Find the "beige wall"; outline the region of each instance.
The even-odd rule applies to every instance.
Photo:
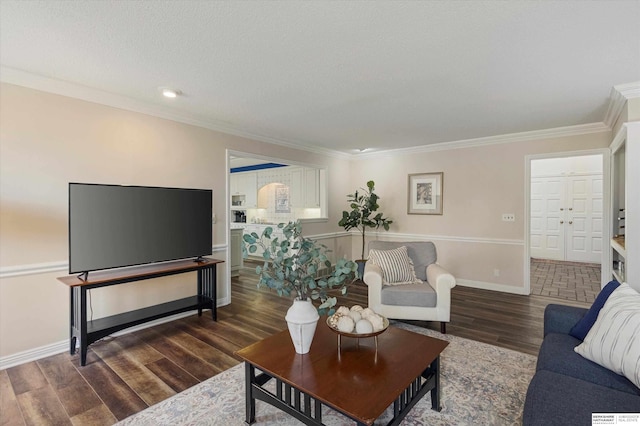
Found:
[[[219,248],[213,256],[225,260],[227,239],[226,182],[226,149],[328,167],[331,176],[343,176],[349,171],[348,160],[325,156],[223,134],[214,131],[128,111],[3,83],[0,88],[0,266],[4,273],[0,283],[0,358],[62,341],[69,336],[69,301],[68,288],[54,279],[67,273],[63,270],[45,273],[33,272],[44,264],[64,265],[67,260],[67,216],[68,182],[84,182],[202,188],[212,188],[214,193],[214,209],[217,219],[213,232],[213,244]],[[193,294],[196,280],[193,273],[179,276],[124,285],[92,291],[93,313],[96,318]],[[335,207],[330,222],[314,223],[307,232],[320,234],[338,231]],[[218,300],[228,300],[226,268],[225,264],[218,272]],[[330,179],[329,194],[337,194],[338,179]],[[6,271],[32,271],[23,276],[9,276]],[[330,198],[330,205],[336,206],[338,201]]]
[[[453,273],[463,284],[520,293],[524,291],[525,189],[525,156],[537,154],[580,151],[607,147],[611,139],[611,131],[586,135],[427,152],[364,157],[353,162],[352,177],[356,177],[356,185],[364,186],[367,180],[375,180],[376,191],[380,196],[381,211],[394,220],[389,233],[378,233],[379,238],[390,239],[416,238],[417,234],[433,240],[437,244],[439,262]],[[408,173],[443,172],[443,215],[407,215]],[[515,213],[516,222],[502,222],[502,213]],[[360,245],[354,244],[354,256]],[[495,276],[495,269],[499,270],[499,276]]]
[[[58,344],[68,338],[68,289],[54,278],[67,274],[59,268],[67,261],[67,185],[69,181],[185,187],[212,188],[214,192],[214,211],[218,219],[214,232],[215,257],[226,259],[226,151],[230,150],[272,158],[328,167],[328,221],[305,224],[305,234],[322,236],[323,242],[333,248],[336,256],[347,255],[357,257],[360,250],[358,237],[343,237],[337,223],[346,204],[346,195],[370,179],[375,180],[383,211],[395,221],[390,232],[381,234],[381,238],[397,239],[430,237],[437,242],[441,263],[467,284],[517,292],[523,288],[524,248],[524,158],[530,154],[585,150],[607,147],[611,139],[610,132],[572,137],[431,152],[362,157],[350,161],[344,158],[311,153],[234,136],[150,116],[3,83],[0,88],[0,265],[4,272],[0,284],[0,359]],[[95,318],[192,294],[195,290],[195,277],[184,275],[93,291],[93,309]],[[444,171],[444,216],[407,215],[407,174]],[[218,273],[220,300],[228,299],[226,267]],[[59,271],[38,273],[36,269],[51,262]],[[516,222],[501,222],[501,213],[516,213]],[[9,276],[8,270],[28,270],[24,276]],[[494,277],[494,269],[500,269],[500,277]]]

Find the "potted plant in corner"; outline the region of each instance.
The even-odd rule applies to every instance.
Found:
[[[261,235],[254,233],[244,235],[243,251],[245,256],[249,253],[256,253],[259,247],[263,249],[263,265],[255,267],[259,278],[258,287],[265,286],[276,291],[281,296],[296,296],[285,317],[296,352],[300,354],[308,353],[320,314],[333,314],[337,300],[335,296],[330,296],[330,291],[340,291],[345,295],[347,291],[347,285],[353,281],[357,266],[354,262],[340,257],[333,266],[327,255],[330,251],[327,247],[308,238],[302,237],[302,227],[299,221],[286,223],[281,223],[276,226],[283,231],[284,239],[274,235],[272,226],[265,228]],[[312,300],[321,302],[317,308],[313,305]]]
[[[378,229],[382,226],[388,232],[389,226],[393,221],[383,217],[383,213],[376,213],[379,208],[378,201],[380,197],[374,193],[375,187],[374,181],[368,181],[366,189],[362,188],[347,196],[351,209],[350,211],[343,211],[339,224],[347,231],[355,228],[361,233],[362,241],[361,258],[355,261],[358,263],[358,275],[362,277],[366,260],[364,257],[365,247],[365,235],[367,228],[371,228]],[[372,217],[375,212],[376,214]]]

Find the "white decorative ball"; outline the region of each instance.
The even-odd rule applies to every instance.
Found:
[[[362,316],[361,315],[358,311],[351,311],[349,314],[349,315],[354,321],[354,323],[356,323],[361,320]]]
[[[346,333],[350,333],[353,332],[355,324],[354,320],[349,316],[341,316],[338,320],[337,326],[339,331]]]
[[[359,305],[356,305],[352,306],[350,310],[353,312],[356,311],[354,312],[359,312],[363,310],[363,307]]]
[[[341,306],[337,309],[336,314],[344,315],[348,315],[350,311],[348,307],[344,306]]]
[[[355,328],[357,333],[360,334],[365,334],[372,333],[373,331],[373,326],[371,322],[366,319],[360,319],[356,324]]]
[[[343,315],[337,313],[329,317],[329,325],[334,328],[337,328],[337,325],[339,318],[343,316]]]
[[[370,321],[373,327],[373,330],[377,332],[378,331],[382,330],[384,327],[384,323],[383,319],[380,315],[376,314],[375,314],[368,317],[367,320]]]
[[[375,312],[371,309],[367,307],[368,308],[363,309],[363,311],[361,311],[361,314],[362,318],[367,318],[372,315],[375,315]]]

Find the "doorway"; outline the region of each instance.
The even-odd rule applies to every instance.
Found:
[[[601,266],[605,247],[604,211],[605,198],[604,189],[604,154],[592,154],[531,159],[529,171],[529,213],[528,244],[530,277],[530,293],[575,302],[592,303],[601,288]]]

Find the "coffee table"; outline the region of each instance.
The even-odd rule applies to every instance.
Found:
[[[355,339],[343,337],[338,350],[336,333],[324,322],[320,319],[309,354],[300,355],[295,352],[288,329],[235,352],[245,361],[246,387],[246,424],[255,423],[255,403],[257,398],[290,414],[307,425],[322,425],[322,405],[328,406],[353,420],[359,425],[370,425],[393,404],[393,419],[387,424],[397,425],[425,393],[431,392],[432,409],[440,411],[440,376],[439,356],[446,347],[448,342],[390,326],[386,331],[378,336],[378,347],[376,351],[374,338]],[[275,391],[269,391],[265,385],[271,380],[275,380]]]

